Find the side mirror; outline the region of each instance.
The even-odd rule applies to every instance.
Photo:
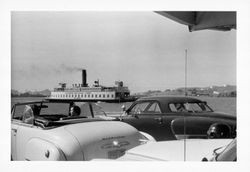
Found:
[[[122,105],[121,109],[122,107],[122,111],[126,111],[126,106],[124,105]]]

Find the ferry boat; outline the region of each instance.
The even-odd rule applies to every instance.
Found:
[[[95,81],[92,87],[89,87],[87,83],[87,77],[86,70],[82,70],[82,84],[73,84],[72,87],[68,88],[66,87],[66,83],[59,83],[60,87],[54,88],[54,91],[52,91],[50,97],[47,99],[54,100],[69,100],[88,101],[92,101],[97,102],[95,101],[112,102],[127,102],[136,100],[136,97],[132,96],[130,96],[130,92],[128,88],[128,87],[123,86],[123,81],[116,81],[115,84],[117,86],[108,87],[99,85],[99,80]]]

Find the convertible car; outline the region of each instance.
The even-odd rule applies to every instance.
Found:
[[[119,118],[120,120],[133,126],[139,130],[149,134],[154,137],[156,141],[172,140],[188,138],[236,138],[236,117],[231,115],[214,112],[211,107],[208,106],[207,103],[198,99],[190,97],[171,97],[165,96],[163,97],[144,97],[137,100],[127,109],[124,106],[124,113]]]
[[[36,101],[38,102],[17,103],[12,107],[11,126],[11,160],[28,160],[26,161],[37,160],[41,161],[50,160],[90,160],[94,158],[115,159],[123,155],[125,151],[129,149],[144,143],[147,141],[147,137],[131,126],[119,121],[109,121],[98,118],[93,118],[94,109],[90,109],[86,110],[86,107],[92,107],[87,103],[82,101],[81,112],[80,116],[69,116],[70,110],[72,106],[76,106],[71,102],[62,102]],[[90,118],[85,115],[85,111],[91,112]]]

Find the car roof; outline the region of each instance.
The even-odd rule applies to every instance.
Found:
[[[203,101],[202,101],[196,98],[184,96],[150,96],[148,97],[142,97],[137,100],[138,101],[147,101],[149,100],[163,102],[168,103],[172,102],[170,103],[186,102],[190,102],[188,103],[195,102],[205,102]]]

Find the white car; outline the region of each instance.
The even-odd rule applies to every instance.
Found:
[[[71,161],[75,160],[79,161],[84,160],[89,160],[98,158],[103,159],[115,159],[123,155],[125,151],[141,144],[145,142],[146,137],[133,127],[125,123],[117,121],[107,121],[100,119],[85,116],[85,109],[81,108],[81,114],[78,116],[69,116],[70,109],[74,104],[71,102],[60,102],[38,101],[37,102],[21,103],[15,104],[12,109],[11,128],[11,160],[25,160],[29,161],[34,160],[44,161],[49,160],[49,161],[56,160]],[[86,107],[90,107],[89,112],[94,113],[90,105]]]
[[[236,152],[237,146],[237,140],[236,138],[233,140],[227,145],[223,147],[219,147],[213,150],[213,152],[212,152],[201,160],[204,161],[237,161],[237,150]]]
[[[224,146],[229,144],[232,140],[233,139],[188,139],[184,140],[163,141],[159,142],[147,142],[146,144],[138,146],[129,150],[121,157],[116,160],[120,161],[202,161],[204,157],[215,150],[216,149]]]

